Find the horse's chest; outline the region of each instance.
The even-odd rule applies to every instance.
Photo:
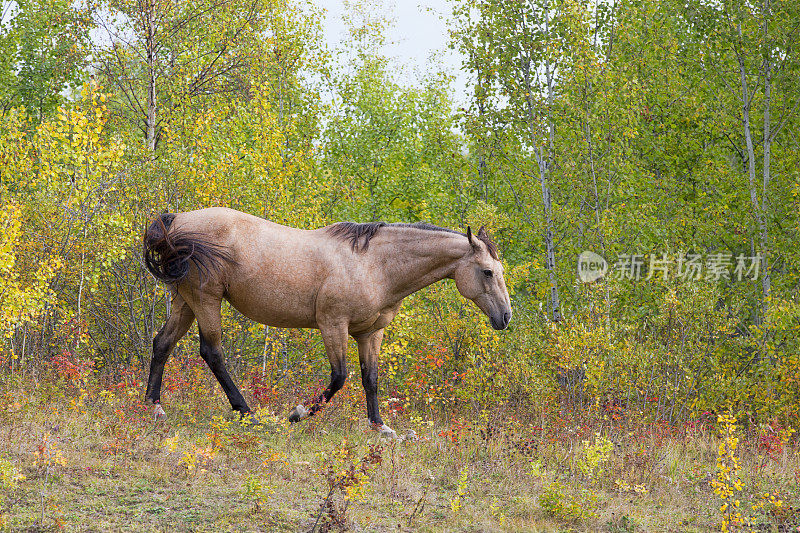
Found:
[[[375,330],[382,329],[388,325],[393,319],[398,312],[395,310],[380,313],[375,321],[372,326]]]
[[[398,305],[383,309],[369,315],[370,316],[351,325],[351,332],[356,333],[377,331],[386,327],[394,318],[399,310],[400,304]]]

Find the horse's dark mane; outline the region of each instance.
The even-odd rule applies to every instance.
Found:
[[[364,252],[368,249],[370,241],[382,227],[395,228],[408,228],[456,234],[466,237],[465,233],[424,222],[410,223],[388,223],[382,222],[357,223],[353,222],[341,222],[331,225],[326,231],[331,235],[350,242],[352,250],[356,252]],[[498,259],[496,246],[485,230],[478,233],[477,237],[486,244],[488,251],[493,258]]]

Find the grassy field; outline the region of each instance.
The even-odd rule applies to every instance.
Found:
[[[555,421],[508,412],[430,418],[396,413],[386,420],[402,435],[414,429],[417,439],[381,440],[364,422],[361,390],[351,384],[318,416],[291,427],[284,420],[290,399],[277,417],[268,408],[260,412],[261,426],[242,425],[229,410],[225,399],[213,386],[166,394],[167,421],[156,423],[142,404],[138,381],[105,388],[78,382],[23,381],[6,377],[0,391],[0,518],[4,530],[133,531],[607,531],[717,531],[726,515],[736,523],[735,511],[756,531],[795,531],[799,523],[794,506],[798,500],[800,460],[788,432],[741,434],[734,423],[701,423],[679,428],[622,421],[613,425],[601,417],[565,415]],[[726,501],[724,491],[711,485],[716,479],[732,487]]]

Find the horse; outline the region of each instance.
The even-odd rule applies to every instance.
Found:
[[[153,407],[156,420],[167,416],[160,402],[164,367],[175,346],[197,319],[200,341],[200,353],[222,387],[234,411],[253,417],[251,410],[223,364],[221,305],[223,298],[246,317],[263,324],[283,328],[319,328],[331,368],[329,386],[308,405],[301,403],[290,411],[289,420],[294,423],[313,415],[341,389],[347,376],[346,357],[348,335],[356,339],[369,423],[384,434],[395,435],[380,417],[377,399],[378,383],[378,356],[385,328],[397,314],[405,297],[444,278],[453,279],[460,294],[475,303],[496,330],[506,329],[513,314],[497,249],[483,226],[474,236],[469,226],[466,234],[425,223],[341,222],[311,231],[289,227],[231,209],[215,207],[186,212],[161,214],[150,223],[144,234],[143,256],[146,269],[171,290],[171,311],[162,329],[154,337],[145,401]]]

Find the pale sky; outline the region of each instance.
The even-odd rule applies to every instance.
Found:
[[[447,48],[448,32],[446,21],[452,11],[448,0],[373,0],[375,14],[385,14],[393,23],[388,32],[387,44],[382,51],[384,55],[393,59],[398,68],[396,81],[411,85],[418,85],[425,72],[444,71],[456,77],[452,87],[454,98],[458,104],[467,101],[466,89],[467,79],[460,71],[462,58],[458,53]],[[341,17],[345,11],[345,0],[314,0],[317,5],[327,10],[327,17],[324,26],[324,37],[329,46],[334,47],[347,37],[347,29]]]

